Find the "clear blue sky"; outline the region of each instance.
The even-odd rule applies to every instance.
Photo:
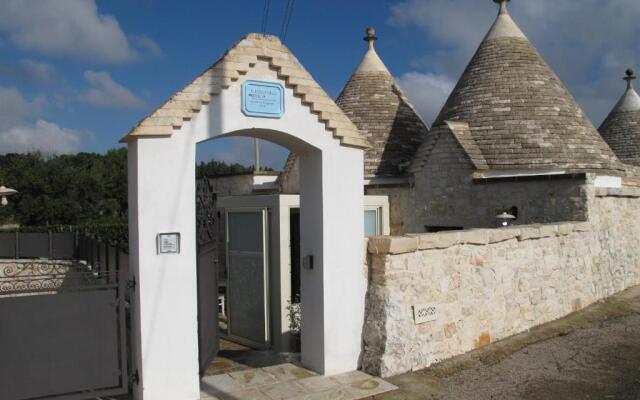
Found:
[[[117,140],[134,124],[205,69],[246,33],[261,31],[264,0],[225,1],[103,0],[3,0],[0,6],[0,153],[38,149],[52,152],[103,151],[118,145]],[[379,38],[377,50],[425,119],[430,123],[495,16],[496,8],[491,0],[296,0],[285,43],[331,96],[336,96],[360,60],[365,48],[362,38],[366,26],[375,26]],[[622,93],[621,78],[625,67],[637,65],[640,49],[635,39],[639,35],[640,3],[635,0],[618,0],[608,3],[593,0],[537,1],[513,0],[510,7],[516,20],[578,99],[597,126]],[[251,141],[227,140],[200,147],[198,158],[251,161]],[[271,0],[267,33],[280,34],[286,0]],[[264,158],[273,166],[278,168],[286,152],[267,146]],[[602,24],[604,18],[616,24]]]

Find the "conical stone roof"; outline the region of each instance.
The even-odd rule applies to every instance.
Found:
[[[627,70],[627,75],[624,79],[628,81],[627,89],[622,97],[605,120],[599,129],[601,135],[621,161],[636,166],[640,166],[640,97],[633,87],[632,81],[637,78],[632,70]]]
[[[369,142],[371,148],[365,149],[364,162],[365,178],[406,175],[406,170],[418,147],[428,133],[428,129],[398,85],[374,48],[375,32],[369,27],[365,39],[368,43],[368,48],[360,64],[355,71],[335,102],[358,128],[361,133]]]
[[[507,12],[507,0],[493,0],[501,5],[498,17],[476,52],[432,127],[445,127],[446,121],[468,123],[471,134],[489,169],[537,169],[563,169],[569,171],[584,170],[621,170],[620,163],[571,95]],[[429,155],[418,153],[416,160]]]

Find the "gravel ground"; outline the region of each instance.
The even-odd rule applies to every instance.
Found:
[[[374,398],[382,400],[411,400],[415,399],[444,400],[508,399],[541,400],[614,399],[627,400],[640,400],[640,287],[636,287],[567,317],[534,329],[529,332],[498,342],[480,350],[460,356],[431,368],[387,379],[401,389],[397,391]]]

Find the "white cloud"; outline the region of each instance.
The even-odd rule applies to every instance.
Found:
[[[119,84],[113,80],[108,72],[98,72],[88,70],[83,74],[86,80],[91,87],[81,94],[81,99],[96,107],[109,108],[144,108],[148,105],[141,99],[125,87]]]
[[[35,100],[31,101],[26,100],[18,90],[14,88],[6,88],[0,87],[0,130],[6,129],[17,124],[32,115],[37,115],[41,112],[45,102],[44,98],[36,98]]]
[[[0,130],[14,125],[20,121],[28,115],[30,106],[28,102],[16,89],[8,88],[0,88]]]
[[[140,52],[134,48],[116,20],[113,16],[99,13],[95,0],[40,0],[36,1],[14,0],[1,0],[0,5],[0,30],[8,33],[10,41],[20,49],[35,51],[49,55],[78,57],[96,62],[121,63],[136,59]],[[142,45],[147,49],[151,47],[152,40],[147,38],[149,43]]]
[[[455,84],[451,79],[445,76],[431,73],[409,72],[396,79],[396,80],[410,100],[413,105],[428,125],[431,125],[453,88]]]
[[[0,74],[21,83],[37,86],[50,86],[62,82],[62,78],[53,66],[47,63],[34,61],[28,59],[24,59],[15,64],[0,64]]]
[[[13,153],[24,153],[38,151],[47,154],[55,154],[76,153],[81,149],[84,133],[74,130],[62,128],[55,124],[43,120],[39,120],[32,124],[27,124],[15,126],[5,131],[0,131],[0,154]]]
[[[79,151],[83,141],[87,134],[79,131],[62,128],[53,123],[38,119],[35,123],[29,122],[35,119],[41,113],[45,101],[42,97],[31,101],[26,100],[17,89],[0,87],[0,154],[15,152],[21,152],[40,151],[47,154],[58,153],[71,153]]]
[[[146,35],[131,35],[130,39],[133,44],[144,53],[157,57],[163,56],[164,54],[162,50],[158,44]]]
[[[636,39],[640,34],[640,2],[636,0],[620,0],[603,2],[599,0],[538,0],[510,2],[509,6],[511,13],[516,21],[577,99],[596,124],[600,122],[623,93],[624,85],[620,79],[627,67],[640,67],[640,42]],[[490,26],[497,12],[496,6],[488,1],[468,0],[405,0],[391,8],[391,24],[400,27],[416,27],[423,31],[429,43],[437,47],[429,55],[413,61],[418,72],[442,75],[456,81]]]

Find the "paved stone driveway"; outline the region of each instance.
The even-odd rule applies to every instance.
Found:
[[[485,400],[519,399],[526,400],[572,400],[595,399],[640,400],[640,287],[636,287],[561,320],[550,323],[524,334],[502,341],[428,369],[387,379],[400,388],[396,391],[372,397],[379,400]]]
[[[319,376],[312,372],[292,364],[283,364],[275,366],[237,371],[224,374],[203,377],[201,381],[201,399],[213,400],[352,400],[370,398],[374,395],[396,389],[396,387],[379,378],[372,377],[360,371],[332,376]]]

